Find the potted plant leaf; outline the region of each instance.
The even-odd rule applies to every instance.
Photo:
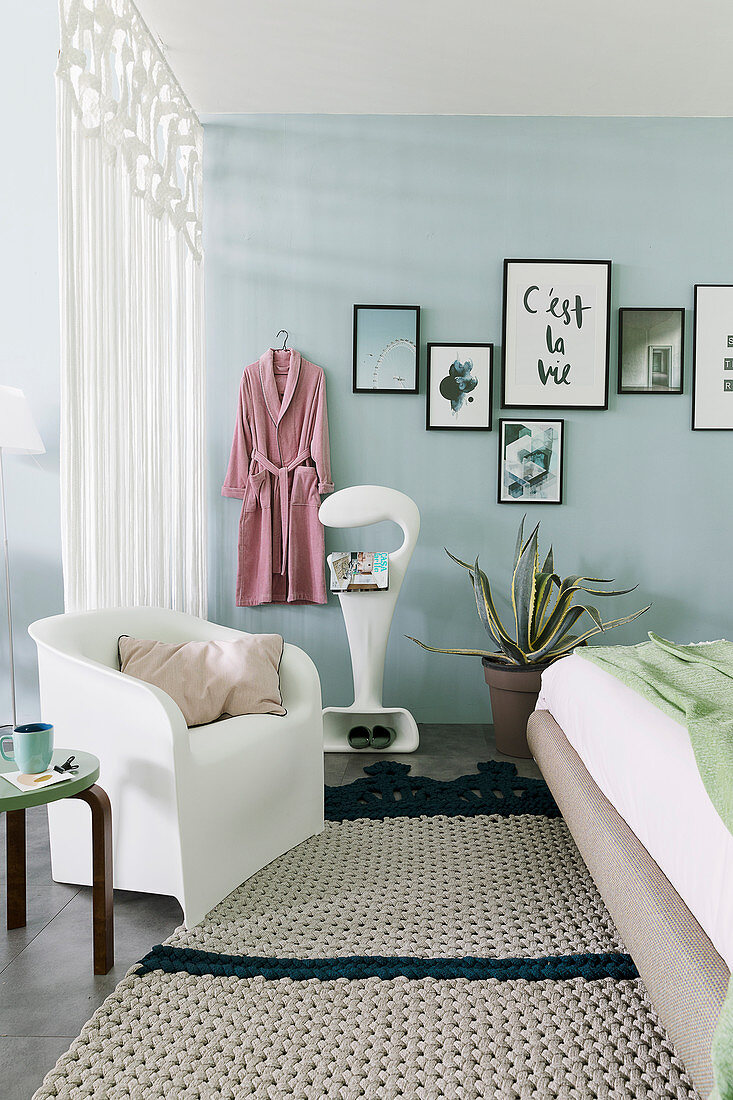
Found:
[[[511,587],[514,625],[507,629],[497,612],[488,578],[480,568],[478,556],[473,566],[446,551],[451,559],[467,570],[474,591],[479,618],[498,651],[475,649],[443,649],[427,645],[415,638],[409,638],[425,649],[435,652],[481,657],[486,681],[489,687],[498,750],[510,756],[527,757],[531,755],[526,740],[527,720],[535,707],[543,670],[597,634],[632,621],[648,610],[651,605],[619,619],[604,621],[596,607],[574,601],[579,592],[603,597],[624,595],[635,589],[605,590],[587,585],[610,584],[610,580],[572,575],[562,579],[555,572],[552,546],[540,568],[538,539],[539,523],[525,541],[523,516],[516,541]],[[577,634],[571,631],[584,614],[593,625]]]

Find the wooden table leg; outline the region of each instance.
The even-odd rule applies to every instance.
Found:
[[[13,929],[26,926],[26,821],[24,809],[6,811],[6,856],[7,878],[7,929]]]
[[[114,964],[113,880],[112,817],[109,797],[101,787],[96,784],[72,796],[88,803],[91,809],[92,823],[94,968],[94,974],[106,974]]]

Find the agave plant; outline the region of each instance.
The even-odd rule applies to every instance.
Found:
[[[598,589],[587,585],[610,584],[612,580],[574,575],[561,579],[554,571],[553,550],[551,546],[541,568],[539,564],[539,522],[529,537],[524,539],[524,516],[520,524],[515,550],[511,592],[514,621],[513,633],[505,627],[495,607],[488,578],[479,565],[479,557],[472,566],[446,551],[451,559],[468,571],[474,591],[478,613],[485,629],[500,651],[493,652],[477,649],[445,649],[429,646],[415,638],[409,639],[426,649],[435,652],[483,657],[492,662],[523,666],[550,663],[568,654],[597,634],[632,621],[648,610],[650,605],[628,616],[604,622],[596,606],[573,602],[578,593],[587,593],[593,596],[619,596],[633,591],[637,586],[623,590]],[[592,620],[593,626],[577,635],[570,632],[584,614]]]

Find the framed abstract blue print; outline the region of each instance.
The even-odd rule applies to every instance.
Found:
[[[427,356],[426,429],[434,430],[491,431],[492,420],[493,345],[489,343],[471,344],[427,343]]]

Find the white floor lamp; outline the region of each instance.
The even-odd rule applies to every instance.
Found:
[[[0,386],[0,503],[5,571],[6,601],[8,622],[10,679],[12,704],[12,719],[13,729],[17,724],[11,598],[3,460],[5,454],[38,454],[46,451],[35,425],[23,391],[14,387]]]

